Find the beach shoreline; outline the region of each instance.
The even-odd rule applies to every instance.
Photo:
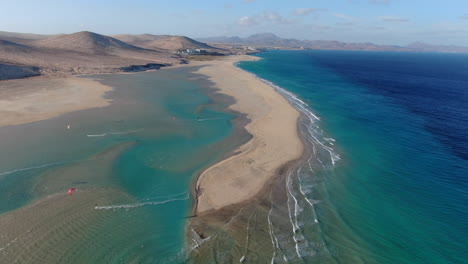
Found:
[[[224,207],[246,201],[255,197],[271,179],[277,175],[279,169],[289,162],[300,158],[304,149],[297,128],[297,120],[300,114],[282,95],[250,73],[246,72],[235,66],[237,62],[242,61],[257,60],[258,58],[246,55],[225,57],[219,60],[195,63],[201,66],[196,73],[206,75],[220,94],[225,94],[234,98],[235,102],[228,109],[244,114],[249,121],[245,126],[246,131],[252,136],[250,140],[233,151],[230,156],[211,166],[200,173],[194,182],[194,203],[193,214],[196,215],[218,210]]]

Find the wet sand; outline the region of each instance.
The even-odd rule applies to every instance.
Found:
[[[35,186],[36,192],[42,194],[40,199],[18,209],[0,215],[0,263],[54,263],[58,260],[62,263],[85,263],[91,256],[85,254],[80,257],[80,252],[89,252],[90,247],[103,248],[108,248],[112,245],[104,245],[105,241],[111,241],[112,234],[127,232],[119,229],[118,221],[124,224],[125,218],[115,218],[111,210],[95,210],[96,205],[128,203],[134,199],[124,192],[114,187],[89,187],[86,181],[99,182],[110,176],[112,162],[121,152],[129,147],[133,143],[124,143],[102,152],[89,159],[67,167],[52,170],[42,175],[41,179]],[[82,173],[86,170],[97,171],[100,167],[103,173]],[[66,191],[71,187],[77,187],[70,197]],[[113,233],[105,232],[114,227]]]
[[[235,155],[214,165],[203,172],[199,177],[196,184],[197,196],[196,213],[200,214],[212,210],[217,210],[230,205],[246,201],[256,196],[268,181],[277,174],[279,168],[288,162],[299,158],[303,151],[303,145],[299,137],[296,123],[300,113],[288,103],[286,99],[279,94],[272,88],[252,75],[234,66],[234,62],[257,59],[250,56],[230,56],[219,60],[196,63],[203,66],[196,72],[208,76],[221,93],[234,97],[236,101],[230,108],[241,113],[245,113],[250,122],[245,129],[253,136],[251,140],[237,149]]]
[[[3,126],[23,124],[52,118],[70,112],[92,108],[108,106],[111,102],[103,97],[104,93],[111,91],[112,87],[103,85],[96,81],[90,79],[80,78],[64,78],[60,79],[40,78],[29,78],[31,79],[12,80],[0,82],[0,127]]]

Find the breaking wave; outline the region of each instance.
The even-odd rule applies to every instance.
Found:
[[[314,256],[328,251],[323,241],[311,234],[312,230],[320,230],[320,220],[316,210],[316,205],[321,202],[313,198],[316,194],[315,187],[317,179],[314,175],[319,172],[324,171],[333,170],[340,159],[340,156],[334,148],[336,140],[328,136],[319,126],[321,120],[319,116],[313,113],[309,105],[294,94],[280,87],[269,81],[254,76],[274,89],[280,94],[287,99],[290,104],[302,114],[298,121],[299,130],[306,145],[310,148],[310,152],[297,167],[288,173],[285,184],[286,194],[287,198],[286,205],[287,218],[289,218],[290,226],[289,235],[284,234],[274,226],[274,215],[280,215],[280,213],[275,211],[273,204],[268,214],[268,222],[273,252],[271,262],[273,263],[282,257],[285,262],[295,259],[307,259]]]
[[[291,92],[287,91],[271,82],[253,75],[256,78],[265,83],[274,89],[288,100],[290,104],[303,114],[303,118],[301,118],[300,123],[301,128],[300,131],[304,137],[312,146],[316,161],[324,166],[324,167],[329,165],[333,166],[340,160],[340,156],[333,148],[335,139],[326,136],[324,132],[319,126],[320,117],[315,114],[310,110],[310,106]]]

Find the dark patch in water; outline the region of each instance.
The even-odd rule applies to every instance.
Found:
[[[165,64],[150,63],[149,64],[143,65],[133,65],[126,67],[122,67],[121,70],[125,72],[138,72],[156,69],[157,70],[159,70],[161,67],[170,66]]]

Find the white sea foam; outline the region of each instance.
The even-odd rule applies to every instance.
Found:
[[[301,114],[298,124],[301,127],[299,131],[311,147],[312,154],[302,166],[295,172],[291,172],[286,179],[287,206],[289,219],[292,227],[292,238],[295,244],[295,250],[298,257],[314,254],[311,247],[314,243],[306,239],[303,234],[306,230],[301,230],[302,224],[314,224],[319,222],[316,209],[316,204],[320,202],[311,198],[314,188],[314,184],[307,177],[302,180],[301,176],[306,176],[306,174],[302,174],[301,168],[314,173],[324,169],[328,170],[333,168],[341,158],[334,147],[336,140],[326,135],[325,131],[320,128],[321,118],[311,110],[309,105],[293,93],[285,90],[269,81],[260,78],[252,74],[256,78],[270,86],[287,99],[291,105],[297,109]],[[303,210],[310,207],[313,213],[313,223],[305,221],[301,215]],[[270,219],[273,207],[269,211],[268,219],[270,230],[270,235],[274,249],[275,249],[275,244],[273,228],[273,224]],[[274,251],[271,262],[275,262],[278,256],[276,251]],[[297,181],[292,177],[291,173],[297,173]],[[284,260],[287,261],[286,257],[283,253]],[[295,255],[287,256],[290,257]]]
[[[311,160],[313,156],[311,156],[310,158],[309,156],[308,162],[307,160],[309,167],[309,168],[313,173],[314,171],[312,167]]]
[[[123,135],[128,134],[135,133],[145,130],[143,129],[137,129],[135,130],[126,131],[114,132],[110,132],[110,134],[115,135]]]
[[[256,78],[272,87],[286,98],[288,99],[293,106],[307,117],[309,124],[305,124],[309,133],[308,134],[309,141],[313,147],[313,151],[316,156],[318,151],[314,148],[316,144],[329,153],[331,165],[335,165],[340,159],[339,154],[334,151],[334,149],[327,145],[333,146],[334,144],[330,142],[335,142],[336,140],[330,137],[325,137],[323,132],[316,123],[320,118],[309,109],[309,105],[302,100],[297,96],[291,92],[288,91],[271,82],[252,74]],[[325,168],[325,163],[322,162],[324,166]]]
[[[196,231],[192,228],[191,227],[192,235],[192,241],[196,244],[189,250],[191,251],[199,247],[203,244],[211,239],[211,236],[208,237],[204,239],[201,238]]]
[[[0,176],[2,176],[15,173],[18,172],[26,171],[31,170],[39,169],[49,167],[66,164],[68,162],[58,162],[54,163],[50,163],[36,166],[28,167],[17,169],[14,170],[1,173],[0,172]]]
[[[250,227],[250,223],[252,218],[255,213],[256,215],[256,212],[254,211],[249,218],[247,227],[246,242],[245,254],[241,257],[240,262],[244,262],[246,259],[246,255],[248,251],[249,241]]]
[[[168,203],[176,201],[188,200],[189,199],[188,195],[185,197],[180,198],[176,198],[160,201],[151,201],[138,203],[130,204],[113,205],[101,206],[95,206],[94,209],[98,210],[102,210],[121,209],[128,209],[151,205],[159,205]]]
[[[272,240],[273,254],[271,260],[271,264],[273,264],[276,256],[276,249],[278,248],[278,244],[277,239],[274,233],[273,226],[271,219],[271,215],[273,208],[273,204],[271,204],[271,207],[268,214],[267,220],[268,220],[270,234],[271,242]]]
[[[109,132],[98,134],[87,134],[87,137],[104,137],[110,135],[124,135],[134,133],[135,133],[145,130],[143,129],[135,129],[137,130],[121,131]]]
[[[303,196],[305,201],[309,204],[314,214],[314,222],[317,223],[318,223],[317,215],[316,212],[315,207],[314,205],[318,202],[313,200],[312,200],[307,197],[306,192],[307,191],[304,191],[301,178],[300,177],[300,168],[298,171],[297,176],[299,183],[299,190]]]
[[[103,137],[107,135],[107,133],[104,133],[100,134],[87,134],[87,137]]]
[[[291,211],[292,211],[289,204],[290,204],[290,196],[294,198],[295,202],[295,204],[297,203],[297,199],[293,196],[290,189],[290,184],[291,174],[290,172],[286,181],[287,195],[288,199],[287,201],[289,216],[289,218],[293,228],[293,237],[292,235],[293,240],[295,243],[295,247],[296,253],[299,258],[301,258],[300,252],[299,249],[298,241],[296,237],[296,232],[300,231],[299,230],[299,225],[298,227],[297,222],[296,207],[294,211],[295,220],[293,220],[293,217]]]

